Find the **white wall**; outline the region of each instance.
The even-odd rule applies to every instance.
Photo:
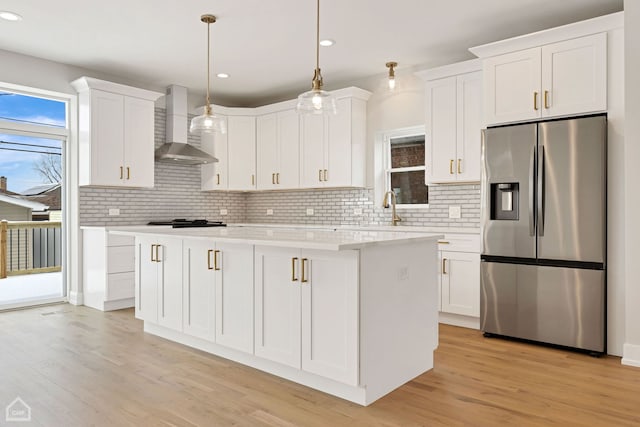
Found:
[[[636,0],[624,0],[625,14],[625,104],[626,113],[625,132],[626,140],[625,151],[625,180],[627,184],[625,189],[626,227],[626,267],[625,271],[626,293],[626,337],[624,346],[622,363],[640,367],[640,311],[638,307],[640,300],[640,219],[640,192],[637,187],[640,182],[640,57],[640,2]]]

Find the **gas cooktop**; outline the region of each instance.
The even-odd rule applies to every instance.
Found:
[[[197,219],[193,220],[181,219],[172,219],[174,220],[160,221],[152,221],[147,224],[150,225],[170,225],[174,228],[206,227],[223,227],[227,225],[220,221],[209,221],[205,219]]]

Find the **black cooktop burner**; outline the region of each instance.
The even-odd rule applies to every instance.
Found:
[[[205,219],[197,219],[193,220],[181,219],[172,219],[174,220],[160,221],[152,221],[147,224],[150,225],[170,225],[174,228],[180,228],[203,227],[223,227],[227,225],[220,221],[209,221]]]

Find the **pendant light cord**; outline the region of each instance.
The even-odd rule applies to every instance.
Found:
[[[210,27],[211,23],[207,21],[207,93],[206,98],[207,110],[207,114],[210,114],[210,61],[211,63],[210,54]]]
[[[320,28],[319,30],[320,24],[320,0],[317,0],[317,18],[316,25],[317,31],[316,36],[316,72],[318,79],[319,77],[319,54]]]

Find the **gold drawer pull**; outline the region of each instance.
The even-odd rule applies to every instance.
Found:
[[[208,270],[212,270],[214,269],[211,265],[211,255],[213,252],[213,250],[208,250],[207,253],[207,268]]]
[[[462,159],[458,159],[457,168],[457,172],[458,174],[462,174],[462,170],[461,165]]]
[[[550,108],[548,102],[548,94],[549,94],[548,90],[545,90],[544,93],[544,106],[547,110],[548,109]]]
[[[299,280],[298,279],[295,274],[295,270],[296,262],[298,261],[298,257],[294,257],[290,260],[292,261],[291,266],[292,275],[292,279],[290,279],[294,282]]]
[[[220,185],[220,174],[216,174],[216,185]]]
[[[441,244],[450,244],[450,242],[448,241],[440,240],[436,243]]]
[[[301,263],[301,283],[307,283],[308,281],[308,280],[305,275],[305,263],[309,260],[306,258],[302,258]]]
[[[536,90],[534,93],[534,103],[533,101],[534,106],[534,110],[538,111],[538,99],[537,101],[538,96],[538,92]]]
[[[453,170],[453,166],[454,160],[452,159],[451,158],[449,167],[450,173],[450,174],[454,174]]]
[[[123,166],[120,166],[120,179],[123,179],[124,170]]]
[[[130,167],[126,167],[127,173],[127,178],[125,179],[129,180],[130,178]]]
[[[214,270],[217,271],[221,270],[221,269],[218,265],[218,254],[220,254],[220,251],[218,250],[214,250]]]
[[[445,258],[443,258],[442,261],[442,274],[447,274],[446,267],[446,263],[447,259]]]

